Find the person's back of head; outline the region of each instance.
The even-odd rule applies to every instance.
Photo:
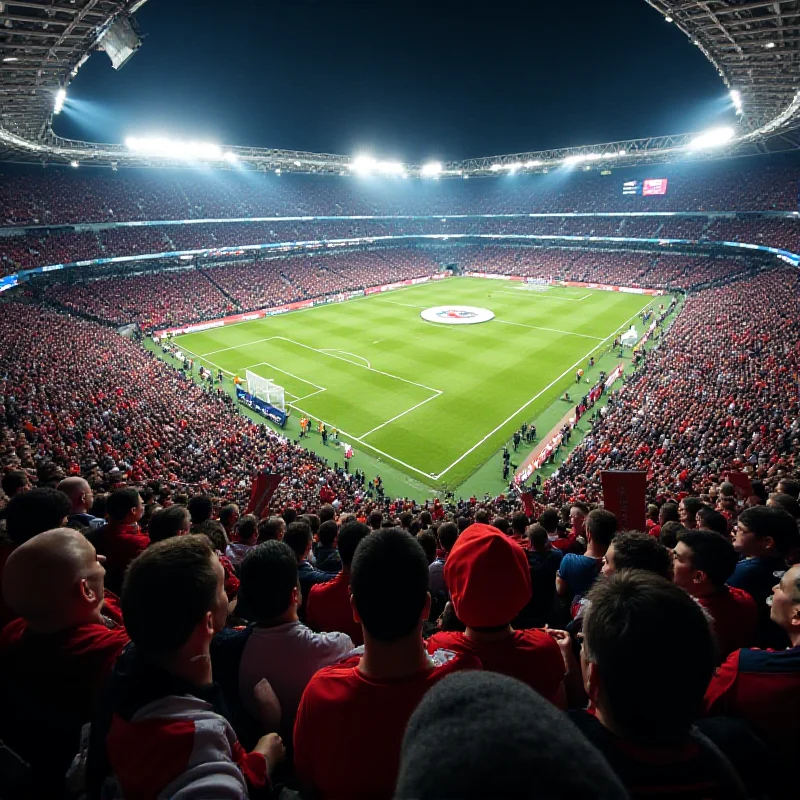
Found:
[[[241,583],[239,593],[245,605],[255,621],[265,622],[279,618],[300,602],[297,566],[297,560],[291,548],[283,542],[272,540],[257,545],[247,553],[241,564],[240,575]]]
[[[125,575],[121,599],[121,605],[127,631],[142,656],[159,662],[176,653],[196,637],[207,645],[214,633],[223,627],[227,612],[227,599],[224,592],[224,573],[207,537],[200,535],[186,535],[165,540],[148,548],[131,563]],[[164,609],[169,609],[169,618],[164,620]]]
[[[719,512],[708,506],[703,506],[697,513],[698,528],[715,532],[723,536],[727,534],[728,528],[727,519]]]
[[[777,507],[782,509],[788,513],[797,520],[800,519],[800,504],[797,499],[788,494],[782,493],[773,493],[769,495],[767,503],[768,507]]]
[[[492,520],[491,525],[493,527],[505,534],[508,535],[511,533],[511,529],[509,521],[506,517],[502,516],[497,516]]]
[[[511,519],[511,528],[515,536],[520,537],[524,537],[529,523],[528,517],[522,512],[515,512]]]
[[[436,800],[443,797],[483,800],[487,798],[535,797],[539,800],[559,800],[572,797],[587,800],[624,800],[629,796],[602,755],[559,710],[528,686],[510,677],[486,671],[465,671],[455,673],[438,682],[427,692],[409,720],[402,746],[398,781],[394,797],[398,800]]]
[[[298,562],[307,558],[308,553],[312,542],[312,533],[309,525],[303,522],[298,521],[288,525],[283,540],[291,549],[294,553]]]
[[[587,533],[596,546],[603,550],[607,549],[617,531],[617,520],[615,515],[611,512],[605,509],[598,508],[591,511],[587,516],[585,525]]]
[[[212,517],[213,509],[213,503],[211,499],[208,495],[195,495],[189,499],[187,506],[191,517],[193,527],[197,527],[201,525]]]
[[[333,519],[329,519],[321,523],[317,534],[319,543],[322,547],[329,548],[335,547],[338,534],[338,527],[336,523]]]
[[[8,606],[27,621],[30,629],[40,634],[49,634],[92,621],[99,622],[104,595],[103,582],[105,571],[99,562],[94,548],[83,535],[69,528],[60,528],[40,533],[23,543],[12,552],[6,563],[2,579],[3,597]]]
[[[583,627],[582,668],[589,698],[597,708],[600,721],[625,740],[636,743],[667,744],[678,742],[687,735],[695,719],[701,714],[704,695],[715,668],[716,650],[709,622],[702,609],[687,593],[667,580],[641,570],[622,570],[608,579],[597,581],[589,592]]]
[[[719,491],[720,496],[724,498],[735,498],[736,490],[734,484],[728,481],[725,481],[720,484]]]
[[[258,524],[258,541],[259,543],[271,540],[282,540],[285,534],[286,524],[283,518],[279,516],[273,516],[262,520]]]
[[[490,520],[489,513],[485,508],[480,508],[475,512],[474,519],[476,523],[489,525]]]
[[[377,531],[381,528],[383,520],[383,516],[382,512],[376,510],[370,513],[368,519],[368,523],[370,527],[373,531]]]
[[[357,547],[361,540],[370,534],[370,529],[367,525],[354,520],[342,526],[339,532],[338,545],[338,551],[344,568],[349,569],[351,564]]]
[[[320,525],[327,521],[335,520],[336,516],[336,511],[333,505],[326,503],[320,507],[319,512],[319,517]]]
[[[229,543],[228,538],[223,525],[219,521],[208,519],[199,526],[194,526],[193,532],[205,535],[213,545],[214,549],[224,554]]]
[[[541,524],[537,523],[528,528],[527,533],[530,543],[531,549],[535,551],[541,551],[547,548],[549,541],[548,531]]]
[[[424,550],[429,566],[436,559],[437,543],[437,539],[435,535],[432,531],[424,531],[415,537]]]
[[[4,493],[9,499],[13,498],[17,494],[28,490],[30,486],[30,481],[26,473],[21,470],[13,470],[4,474],[0,482],[0,487]]]
[[[86,512],[92,504],[93,498],[93,494],[87,481],[81,477],[75,476],[70,476],[60,481],[57,486],[57,490],[62,492],[70,498],[72,512],[77,513]]]
[[[232,530],[238,521],[240,516],[239,507],[235,504],[231,503],[223,506],[219,512],[219,522],[228,530]]]
[[[287,527],[296,521],[298,516],[295,508],[290,506],[283,511],[282,516]]]
[[[558,510],[552,507],[547,507],[541,514],[537,523],[544,527],[548,534],[554,535],[558,529],[559,519],[560,519]]]
[[[311,528],[312,533],[312,537],[318,533],[322,521],[326,521],[328,517],[324,520],[316,514],[306,513],[297,518],[295,521],[304,522]],[[335,519],[335,511],[334,514],[330,519]]]
[[[399,519],[400,525],[404,530],[409,530],[411,526],[413,519],[413,513],[406,511],[399,515]]]
[[[714,531],[702,529],[698,530],[686,530],[681,535],[675,549],[675,557],[674,580],[677,585],[683,586],[683,566],[697,579],[705,578],[716,590],[721,590],[736,568],[738,556],[729,537],[720,534]],[[696,574],[702,572],[702,577]]]
[[[737,519],[737,540],[744,530],[753,535],[768,554],[785,557],[796,542],[798,535],[798,528],[795,519],[787,512],[781,508],[758,505],[744,510]]]
[[[659,521],[662,526],[668,522],[680,522],[679,507],[677,503],[671,502],[665,502],[661,507],[659,511]]]
[[[679,521],[670,521],[662,524],[659,536],[659,540],[662,545],[669,549],[674,549],[679,539],[688,529],[683,526]]]
[[[191,522],[189,513],[185,506],[173,505],[156,511],[153,515],[148,526],[148,532],[151,545],[176,536],[188,534],[191,526]]]
[[[606,554],[602,571],[605,576],[627,569],[632,569],[648,571],[667,579],[671,578],[672,563],[669,551],[661,543],[645,533],[636,531],[625,531],[615,536]]]
[[[430,603],[428,562],[424,550],[418,541],[400,528],[391,528],[378,531],[366,537],[357,545],[350,572],[351,601],[364,630],[368,647],[370,640],[386,643],[395,642],[421,630],[422,621],[428,616]]]
[[[142,516],[144,509],[144,504],[137,490],[132,488],[117,489],[107,498],[106,505],[106,510],[108,517],[112,522],[121,523],[138,521]],[[137,514],[139,507],[141,512]]]
[[[451,550],[459,535],[459,530],[457,524],[452,522],[445,522],[440,525],[437,531],[439,542],[442,548],[447,554]]]
[[[259,519],[254,515],[250,513],[239,518],[236,527],[236,531],[239,541],[244,544],[251,545],[255,544],[258,536]]]
[[[790,478],[782,478],[777,485],[778,492],[789,495],[797,500],[800,499],[800,481]]]
[[[9,502],[4,511],[4,517],[6,521],[6,533],[14,545],[18,546],[40,533],[61,527],[65,524],[71,508],[70,500],[64,493],[50,487],[38,488],[16,494]]]

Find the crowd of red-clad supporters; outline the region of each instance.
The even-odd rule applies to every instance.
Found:
[[[4,303],[0,324],[0,463],[3,473],[0,631],[1,788],[8,796],[257,797],[409,798],[519,796],[529,792],[534,773],[550,797],[783,798],[793,787],[788,761],[800,736],[800,586],[798,506],[800,288],[795,270],[769,271],[690,295],[680,316],[596,420],[591,433],[537,495],[532,517],[509,498],[419,504],[368,495],[361,475],[350,475],[237,414],[226,394],[202,389],[140,347],[103,326],[16,301]],[[646,531],[620,531],[615,516],[602,508],[599,470],[646,469],[651,507]],[[254,472],[262,468],[283,476],[265,520],[243,513]],[[331,276],[375,269],[374,252],[325,268]],[[741,497],[724,476],[731,467],[749,474],[753,494]],[[690,265],[699,275],[730,276],[730,264]],[[631,255],[607,275],[630,274],[648,264]],[[596,254],[577,253],[574,262],[591,272]],[[396,251],[385,275],[404,269]]]

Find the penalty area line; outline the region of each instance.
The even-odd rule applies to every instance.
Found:
[[[495,319],[495,321],[501,324],[516,326],[531,329],[578,337],[585,338],[597,341],[605,341],[598,337],[564,330],[554,329],[547,327],[536,326],[504,320]]]
[[[360,436],[362,440],[366,437],[374,433],[388,425],[438,397],[444,392],[438,391],[437,393],[386,421]]]
[[[652,301],[640,309],[586,354],[579,359],[571,366],[502,422],[441,472],[433,476],[437,481],[459,463],[499,431],[550,389],[575,369],[639,315]]]

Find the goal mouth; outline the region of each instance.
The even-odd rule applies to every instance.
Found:
[[[434,323],[450,325],[463,325],[478,324],[490,321],[496,316],[490,309],[469,306],[453,305],[433,307],[423,310],[420,315],[423,320]]]

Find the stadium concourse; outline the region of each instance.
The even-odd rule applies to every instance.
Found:
[[[704,246],[733,241],[798,251],[795,211],[799,173],[792,167],[725,163],[661,168],[678,186],[664,198],[622,198],[618,183],[589,172],[566,182],[496,180],[364,185],[336,178],[245,181],[232,174],[209,182],[189,175],[13,169],[0,182],[2,272],[101,258],[201,248],[347,237],[509,233],[693,240],[690,252],[621,245],[607,251],[582,242],[394,244],[343,251],[181,266],[163,258],[145,266],[86,265],[45,274],[3,293],[0,309],[0,461],[2,480],[0,647],[0,795],[12,797],[260,797],[438,797],[470,775],[458,796],[531,796],[540,780],[544,797],[785,798],[797,787],[790,760],[800,739],[800,504],[800,286],[797,269],[776,258]],[[435,274],[454,261],[465,271],[685,291],[686,299],[678,319],[663,327],[567,461],[529,497],[394,499],[369,475],[332,467],[301,445],[241,415],[221,388],[204,388],[115,328],[135,322],[140,332]],[[603,505],[601,471],[644,470],[650,507],[645,531],[626,531]],[[386,216],[387,220],[245,221],[116,228],[106,223],[272,216]],[[263,519],[245,512],[254,482],[275,489]],[[556,217],[451,220],[448,214],[553,213]],[[692,212],[676,217],[566,217],[627,211]]]

